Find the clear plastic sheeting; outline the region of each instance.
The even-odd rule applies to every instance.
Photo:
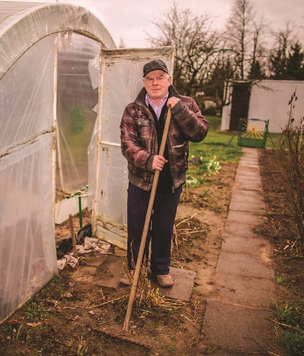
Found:
[[[166,47],[155,49],[129,49],[101,50],[101,74],[97,129],[93,132],[98,136],[91,141],[97,143],[97,152],[94,144],[90,146],[89,158],[90,164],[96,162],[95,182],[88,184],[94,189],[93,212],[93,234],[122,248],[126,248],[126,199],[128,179],[126,159],[121,155],[120,140],[120,122],[125,106],[134,100],[142,87],[142,70],[144,63],[157,57],[165,61],[172,73],[173,63],[173,47]]]
[[[90,141],[96,115],[92,110],[96,102],[97,96],[89,81],[87,64],[100,48],[115,48],[115,44],[108,32],[99,20],[85,8],[68,4],[48,3],[10,2],[0,1],[0,200],[0,323],[9,316],[48,282],[57,271],[54,216],[55,208],[56,148],[58,142],[67,141],[67,146],[58,144],[58,177],[63,170],[59,160],[67,167],[68,163],[66,157],[75,156],[84,161],[74,163],[80,167],[78,175],[86,177],[78,185],[82,186],[87,178],[87,149],[83,149]],[[68,139],[64,126],[72,126],[78,132],[80,126],[86,134],[86,138],[82,135]],[[57,182],[71,181],[57,178]],[[60,111],[57,125],[57,110]],[[81,146],[81,151],[78,144],[81,140]],[[57,68],[60,74],[57,78]],[[87,126],[86,120],[91,121]],[[84,99],[85,105],[80,102]]]
[[[49,37],[31,48],[30,53],[26,53],[12,69],[1,79],[0,94],[0,118],[1,122],[0,139],[0,157],[8,152],[15,146],[29,141],[33,139],[46,131],[51,131],[53,124],[53,97],[54,75],[54,37]]]
[[[57,153],[57,167],[56,188],[61,191],[66,196],[87,186],[88,182],[88,148],[91,138],[97,115],[95,109],[98,99],[98,92],[97,88],[93,88],[89,72],[89,62],[96,58],[100,50],[100,44],[81,35],[73,33],[67,34],[60,34],[58,42],[58,82],[57,117],[58,129],[57,144],[58,148]]]
[[[44,37],[54,33],[62,33],[72,31],[82,34],[101,43],[102,47],[107,48],[116,48],[115,43],[107,30],[99,20],[85,8],[68,4],[52,3],[38,3],[22,2],[0,1],[0,78],[6,73],[13,64],[19,58],[35,43]]]
[[[56,272],[56,252],[54,244],[54,223],[53,219],[54,197],[53,189],[54,181],[53,157],[54,129],[53,103],[54,99],[54,66],[55,56],[53,35],[42,40],[28,50],[1,80],[0,85],[0,122],[2,130],[0,130],[0,230],[0,321],[11,313],[44,285]]]
[[[31,144],[25,146],[2,158],[0,162],[0,178],[1,214],[0,219],[1,233],[0,256],[1,265],[0,274],[0,322],[4,319],[49,281],[56,272],[56,255],[54,247],[54,224],[51,218],[53,204],[52,191],[47,187],[52,187],[52,173],[47,163],[52,155],[52,145],[53,139],[52,134],[45,134]],[[45,175],[48,170],[49,175]]]

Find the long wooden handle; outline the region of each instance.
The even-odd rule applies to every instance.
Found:
[[[135,297],[140,271],[141,266],[146,242],[154,203],[160,172],[161,171],[156,170],[154,175],[151,192],[148,205],[141,241],[137,259],[133,280],[131,288],[127,310],[123,328],[124,331],[128,332],[129,328],[129,323]],[[159,155],[163,156],[164,154],[168,133],[170,123],[171,119],[171,111],[169,107],[165,123],[164,129],[160,146]]]

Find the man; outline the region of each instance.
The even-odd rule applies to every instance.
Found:
[[[151,238],[151,255],[150,268],[153,275],[160,286],[165,288],[172,287],[174,283],[170,273],[171,245],[172,233],[178,204],[183,185],[186,180],[186,173],[188,166],[188,157],[189,141],[196,142],[202,141],[205,137],[209,127],[209,123],[202,115],[197,104],[192,98],[179,95],[171,84],[171,79],[166,64],[161,60],[156,59],[145,64],[143,68],[143,87],[134,102],[127,105],[124,111],[120,125],[121,133],[121,147],[122,153],[128,162],[128,176],[129,180],[127,206],[127,225],[128,231],[127,254],[128,268],[131,270],[135,268],[147,210],[155,170],[160,171],[159,179],[154,203],[150,229],[145,250],[145,257],[147,262],[149,243]],[[171,111],[171,119],[164,156],[158,155],[168,109],[169,107]]]

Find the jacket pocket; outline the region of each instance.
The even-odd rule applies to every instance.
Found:
[[[135,121],[135,125],[137,133],[138,138],[141,143],[143,146],[144,147],[148,147],[150,146],[151,136],[151,129],[152,131],[151,121],[145,118],[137,118]]]

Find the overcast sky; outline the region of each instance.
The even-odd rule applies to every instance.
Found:
[[[86,8],[99,18],[110,33],[117,46],[122,38],[127,47],[149,47],[149,43],[147,33],[151,35],[155,35],[156,28],[153,24],[157,19],[162,18],[173,7],[173,0],[154,0],[150,1],[142,0],[65,0],[61,2],[77,4]],[[284,29],[287,22],[298,25],[304,26],[304,0],[251,0],[258,19],[263,17],[273,30]],[[214,24],[215,28],[221,28],[230,14],[234,0],[177,0],[175,1],[180,9],[190,9],[194,14],[201,15],[207,14],[214,19]],[[57,2],[53,0],[47,2]]]

